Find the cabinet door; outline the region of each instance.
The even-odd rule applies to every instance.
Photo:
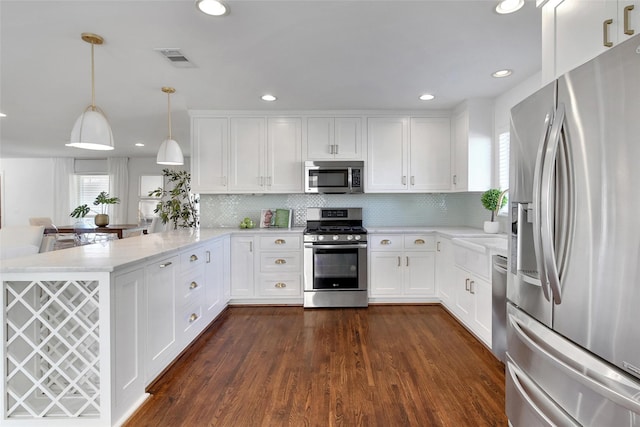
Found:
[[[438,190],[450,190],[451,160],[451,128],[449,118],[410,118],[410,171],[409,186],[410,190],[420,192]]]
[[[282,193],[303,193],[303,168],[301,144],[301,118],[270,118],[268,122],[267,156],[266,160],[267,166],[266,180],[267,190],[271,192]]]
[[[240,192],[264,192],[266,188],[265,166],[266,140],[265,119],[252,117],[232,117],[230,121],[230,174],[229,190]]]
[[[114,297],[113,330],[115,336],[114,386],[113,394],[116,408],[123,409],[129,408],[131,402],[138,399],[144,392],[144,374],[142,370],[142,360],[144,351],[143,344],[143,339],[146,335],[143,329],[144,325],[144,317],[142,311],[142,303],[144,288],[144,271],[142,268],[131,272],[116,276],[114,290]]]
[[[619,24],[617,18],[617,2],[613,0],[564,0],[556,4],[552,3],[544,6],[554,8],[555,22],[555,75],[558,76],[580,65],[608,49],[604,44],[604,31],[603,24],[605,20],[612,19],[612,23],[608,25],[608,38],[614,44],[616,43]]]
[[[191,123],[191,166],[192,188],[195,193],[210,193],[223,192],[227,191],[228,172],[227,168],[228,156],[228,119],[213,117],[194,117]]]
[[[453,151],[454,155],[453,164],[453,172],[451,182],[452,189],[459,191],[463,191],[467,189],[468,173],[468,141],[469,115],[467,109],[455,115],[453,119],[452,132],[453,130]]]
[[[176,270],[180,259],[175,256],[147,266],[145,283],[146,315],[147,332],[146,337],[146,361],[145,365],[146,373],[145,377],[147,381],[152,380],[175,356],[177,351],[176,330],[176,297],[175,292]]]
[[[473,329],[480,338],[484,340],[487,345],[491,347],[492,313],[492,291],[490,283],[473,275],[470,291],[474,298],[474,308]]]
[[[469,274],[465,271],[456,267],[455,277],[456,277],[455,286],[455,302],[454,311],[463,322],[469,325],[471,323],[474,309],[474,301],[473,296],[470,292],[471,286],[471,279]]]
[[[361,118],[354,118],[342,117],[340,118],[335,118],[335,129],[334,134],[335,138],[334,147],[334,155],[336,159],[350,159],[359,160],[363,158],[361,136]]]
[[[254,262],[255,256],[254,252],[255,248],[254,240],[254,236],[233,236],[231,239],[231,297],[254,297]]]
[[[224,239],[217,239],[209,244],[206,249],[205,264],[205,308],[208,320],[215,318],[222,310],[226,304],[223,298],[225,279],[225,268]]]
[[[405,252],[404,257],[404,294],[420,296],[429,295],[435,295],[435,252]]]
[[[452,243],[450,239],[439,237],[436,246],[436,284],[438,291],[438,293],[444,305],[451,309],[454,299],[455,266]]]
[[[403,293],[401,288],[403,277],[402,257],[403,253],[395,251],[373,251],[369,253],[370,267],[370,288],[371,286],[370,296],[374,296],[390,295],[399,296]]]
[[[368,185],[367,192],[391,192],[404,191],[408,188],[407,165],[408,126],[406,118],[369,118],[367,139],[368,149],[367,179]]]
[[[333,159],[334,157],[335,146],[334,137],[334,119],[326,117],[309,117],[307,120],[307,159],[312,160],[320,160]]]

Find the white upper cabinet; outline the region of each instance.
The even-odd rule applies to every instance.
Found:
[[[266,192],[289,193],[303,193],[301,135],[301,118],[296,118],[230,117],[230,179],[228,190],[234,193],[262,193]]]
[[[450,119],[445,117],[430,118],[420,117],[377,117],[368,119],[368,150],[367,175],[368,183],[367,192],[416,192],[449,191],[451,145],[450,136]]]
[[[453,191],[485,191],[491,187],[492,148],[493,130],[493,103],[492,99],[479,98],[467,100],[454,110],[452,127],[453,153],[451,183]]]
[[[193,117],[191,123],[191,163],[192,189],[194,193],[218,193],[227,191],[228,175],[227,165],[228,155],[228,119],[224,117]]]
[[[358,117],[309,117],[307,120],[307,160],[314,160],[341,159],[350,160],[360,160],[363,158],[361,136],[361,119]]]
[[[610,48],[636,34],[640,31],[640,1],[636,0],[559,0],[549,2],[542,7],[542,78],[543,84],[551,81],[563,74],[591,59]]]
[[[414,118],[410,118],[410,142],[409,165],[409,189],[413,191],[445,191],[450,190],[451,156],[450,125],[449,118]]]

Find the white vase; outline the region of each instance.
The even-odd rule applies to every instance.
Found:
[[[495,221],[485,221],[484,224],[484,232],[493,234],[498,233],[499,229],[499,222]]]

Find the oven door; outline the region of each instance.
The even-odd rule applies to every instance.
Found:
[[[329,244],[305,243],[304,252],[304,291],[314,291],[367,290],[367,243],[353,244]]]

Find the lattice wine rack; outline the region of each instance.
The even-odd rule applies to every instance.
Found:
[[[99,280],[61,280],[57,281],[4,281],[4,305],[6,324],[4,341],[5,351],[5,417],[10,418],[37,418],[80,417],[85,418],[100,417],[100,407]]]

